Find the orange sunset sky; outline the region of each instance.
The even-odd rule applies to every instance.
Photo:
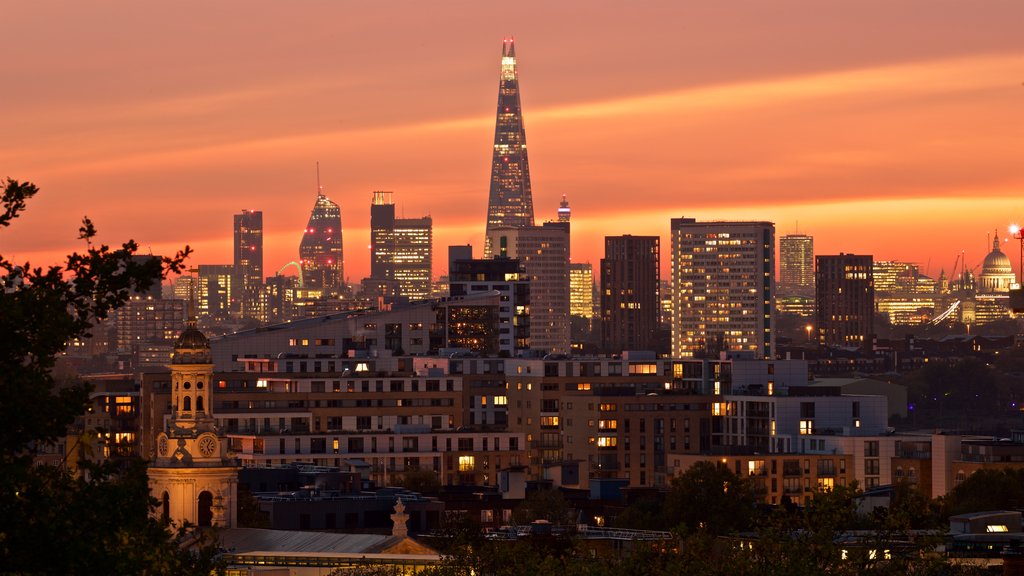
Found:
[[[605,234],[659,234],[667,274],[670,217],[772,220],[779,235],[798,231],[814,235],[817,254],[852,252],[916,262],[934,278],[964,250],[969,267],[980,263],[992,232],[1024,220],[1024,2],[943,0],[770,0],[634,2],[394,2],[326,1],[24,2],[1,0],[0,69],[5,85],[0,97],[0,175],[34,182],[42,188],[22,218],[0,233],[0,255],[47,265],[81,245],[75,238],[80,217],[90,215],[107,244],[135,238],[146,252],[169,254],[188,243],[196,249],[192,263],[231,263],[232,215],[244,207],[264,211],[266,274],[297,258],[299,239],[315,199],[317,160],[325,193],[342,207],[347,277],[355,283],[368,273],[369,207],[372,190],[393,190],[399,214],[434,217],[435,276],[446,273],[446,246],[469,243],[482,251],[502,37],[515,35],[537,221],[552,219],[564,193],[573,207],[572,260],[599,264]],[[1020,247],[1012,241],[1003,248],[1016,264]]]

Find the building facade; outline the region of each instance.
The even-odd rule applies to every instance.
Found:
[[[150,493],[159,503],[157,511],[163,518],[179,525],[186,522],[199,526],[217,526],[232,528],[237,525],[237,467],[233,458],[228,457],[226,445],[214,419],[214,397],[213,364],[208,340],[191,322],[175,343],[170,369],[170,415],[159,419],[161,431],[155,435],[155,457],[148,468]]]
[[[488,241],[494,256],[518,259],[530,281],[530,348],[536,350],[564,354],[570,351],[569,223],[548,222],[540,226],[534,226],[522,228],[494,228],[488,234]]]
[[[660,303],[659,291],[660,277],[660,238],[656,236],[625,236],[605,236],[605,256],[601,261],[601,315],[602,349],[605,353],[618,354],[625,350],[654,350],[659,325]]]
[[[819,345],[830,347],[860,347],[870,343],[870,338],[874,333],[874,282],[872,256],[867,255],[840,254],[816,256],[816,320]]]
[[[371,206],[371,280],[380,288],[383,295],[405,297],[411,300],[424,300],[431,296],[432,264],[432,219],[428,216],[420,218],[396,218],[391,192],[376,191]]]
[[[234,215],[233,229],[234,237],[234,275],[232,285],[232,311],[246,318],[258,318],[263,315],[260,309],[263,280],[263,211],[244,210],[239,214]]]
[[[774,295],[772,277],[774,266],[774,225],[770,222],[699,222],[691,218],[674,218],[671,223],[672,243],[672,281],[673,285],[672,356],[681,358],[708,355],[715,357],[722,351],[748,352],[759,358],[772,358],[775,350],[773,324]]]
[[[796,234],[782,235],[779,240],[779,282],[778,289],[780,293],[813,295],[814,283],[814,260],[813,237],[808,235]]]
[[[492,351],[480,350],[476,351],[509,356],[514,356],[530,348],[530,281],[518,259],[496,257],[488,260],[467,259],[452,261],[449,277],[449,288],[452,297],[464,297],[472,294],[496,291],[500,294],[500,303],[497,322],[499,337],[497,350]],[[472,345],[463,347],[473,349]]]

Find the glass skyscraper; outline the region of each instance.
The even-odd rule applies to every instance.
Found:
[[[328,293],[335,293],[344,287],[344,277],[341,212],[340,207],[325,196],[322,191],[318,189],[318,195],[299,247],[299,254],[305,288],[321,289]]]
[[[486,231],[489,238],[492,228],[521,228],[535,225],[525,133],[522,115],[514,41],[507,38],[503,43],[497,112]],[[491,247],[485,243],[484,257],[488,259],[491,255]]]

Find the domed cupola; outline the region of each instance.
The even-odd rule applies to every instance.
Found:
[[[985,258],[982,269],[979,289],[980,293],[1003,293],[1008,292],[1011,284],[1015,283],[1015,278],[1010,260],[1006,254],[1001,251],[999,235],[997,230],[993,243],[993,249]]]
[[[174,346],[171,362],[172,365],[185,364],[212,364],[209,339],[190,321],[186,329],[181,333]]]

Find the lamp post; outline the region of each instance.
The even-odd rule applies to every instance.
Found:
[[[813,327],[811,324],[807,324],[804,328],[805,328],[808,344],[811,340],[811,333],[813,329]]]
[[[1018,274],[1017,288],[1024,288],[1024,230],[1018,224],[1013,224],[1008,228],[1013,237],[1019,241],[1020,245],[1020,256]]]

